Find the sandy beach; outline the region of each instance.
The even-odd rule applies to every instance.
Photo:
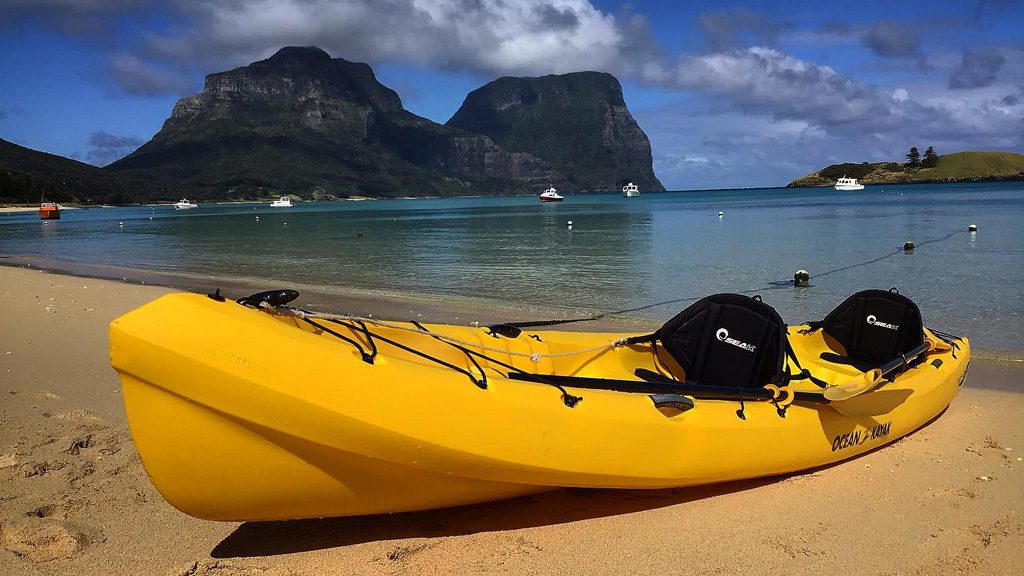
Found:
[[[1020,574],[1024,569],[1024,365],[1018,357],[976,355],[966,386],[947,412],[931,424],[895,444],[838,465],[801,474],[708,487],[652,491],[563,490],[485,505],[413,514],[268,523],[217,523],[192,519],[169,506],[151,486],[137,456],[125,422],[118,381],[108,363],[106,326],[112,319],[172,289],[0,266],[0,573],[14,575],[87,574],[235,575],[240,574],[680,574]]]

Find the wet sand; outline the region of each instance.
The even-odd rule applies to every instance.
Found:
[[[167,574],[171,575],[448,573],[465,574],[736,574],[1020,574],[1024,566],[1024,364],[1012,356],[997,360],[977,354],[964,390],[944,416],[894,445],[838,465],[798,475],[708,487],[652,491],[564,490],[490,504],[423,513],[272,523],[216,523],[193,519],[168,506],[149,483],[133,447],[125,422],[117,378],[108,365],[106,327],[111,319],[171,289],[0,266],[0,574]],[[430,302],[377,303],[380,315],[402,318],[429,308]]]

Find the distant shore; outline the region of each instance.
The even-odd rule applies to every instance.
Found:
[[[12,205],[0,205],[0,213],[11,213],[34,212],[38,211],[40,208],[39,204],[29,205],[21,205],[16,204]],[[58,208],[61,210],[70,210],[79,209],[79,207],[75,206],[58,204]]]

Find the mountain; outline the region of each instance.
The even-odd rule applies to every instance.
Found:
[[[59,156],[34,150],[0,139],[0,203],[38,203],[44,196],[47,200],[68,203],[123,204],[175,198],[193,191],[189,187],[154,181],[149,179],[119,175],[94,166]]]
[[[966,151],[939,156],[936,166],[929,168],[912,168],[896,162],[868,163],[848,163],[832,165],[797,179],[790,183],[787,187],[832,185],[839,177],[846,176],[858,179],[863,184],[921,183],[926,182],[961,182],[1015,180],[1024,180],[1024,155],[1006,152]]]
[[[158,134],[138,150],[107,167],[112,171],[191,183],[230,197],[258,193],[265,189],[295,193],[305,197],[361,195],[372,196],[407,196],[508,193],[539,190],[551,183],[567,182],[567,177],[531,153],[505,150],[487,136],[433,122],[405,110],[397,93],[379,83],[368,65],[333,57],[316,47],[285,47],[266,60],[226,72],[208,75],[202,92],[179,100]]]
[[[663,191],[664,187],[653,173],[650,141],[627,110],[619,81],[609,73],[579,72],[570,74],[523,78],[505,77],[497,79],[470,93],[447,125],[488,136],[501,147],[509,151],[531,154],[549,163],[569,181],[568,189],[619,191],[626,182],[633,181],[643,190]]]

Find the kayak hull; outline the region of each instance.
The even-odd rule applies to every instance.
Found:
[[[956,353],[937,354],[874,391],[834,405],[793,404],[782,415],[768,402],[746,402],[741,420],[737,401],[695,400],[695,408],[682,412],[657,410],[648,395],[602,390],[569,390],[584,399],[574,407],[565,406],[558,391],[548,385],[504,379],[483,359],[487,388],[477,387],[466,375],[375,341],[380,353],[371,365],[352,346],[295,320],[193,294],[167,295],[116,320],[111,326],[111,362],[121,377],[129,424],[138,452],[154,485],[173,506],[195,517],[217,520],[267,520],[352,515],[419,510],[489,501],[562,487],[655,488],[697,485],[792,472],[837,462],[894,441],[937,417],[950,403],[963,381],[971,349],[965,339]],[[577,356],[545,357],[535,364],[528,356],[610,343],[622,334],[539,331],[513,338],[494,338],[478,327],[427,326],[433,330],[509,352],[486,352],[493,358],[538,373],[633,379],[634,367],[653,367],[649,345],[623,346]],[[471,370],[472,363],[457,348],[425,336],[380,327],[381,333]],[[801,358],[814,358],[829,345],[820,333],[800,335],[791,327],[791,339]],[[815,374],[837,384],[855,375],[848,366],[812,366]]]

